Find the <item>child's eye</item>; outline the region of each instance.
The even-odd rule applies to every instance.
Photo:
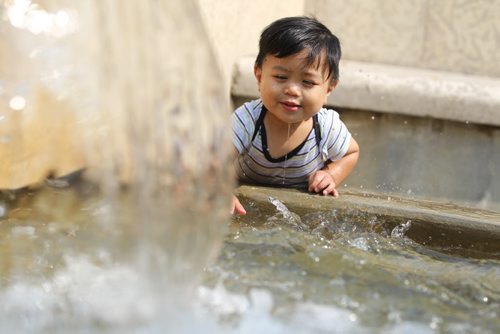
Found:
[[[286,80],[287,78],[286,76],[282,75],[274,75],[275,78],[279,80]]]
[[[316,85],[316,83],[312,81],[308,80],[304,80],[303,83],[304,85],[308,86],[312,86]]]

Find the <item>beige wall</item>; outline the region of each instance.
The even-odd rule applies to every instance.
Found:
[[[300,15],[304,13],[305,0],[270,1],[266,0],[240,1],[228,0],[197,0],[199,5],[202,16],[205,23],[206,29],[221,67],[225,80],[226,89],[229,95],[229,89],[232,69],[237,59],[245,55],[256,55],[258,51],[258,42],[261,31],[270,23],[274,20],[282,17]]]
[[[305,13],[315,15],[331,28],[341,38],[345,58],[355,60],[465,73],[500,77],[500,0],[471,1],[447,0],[352,0],[348,2],[341,0],[306,0]]]
[[[500,0],[467,1],[453,0],[352,0],[348,2],[341,0],[238,1],[226,0],[196,0],[225,79],[224,85],[229,89],[233,65],[241,56],[256,55],[259,35],[265,26],[277,18],[296,15],[311,15],[317,17],[334,31],[341,39],[345,59],[385,64],[499,77],[500,72],[500,20],[497,16],[500,11]]]

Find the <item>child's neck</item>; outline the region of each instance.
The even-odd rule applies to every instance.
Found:
[[[308,136],[312,128],[312,118],[296,123],[286,123],[280,120],[270,113],[267,113],[264,119],[264,125],[266,130],[267,140],[267,145],[270,155],[274,158],[278,158],[284,156],[292,151],[304,141]]]

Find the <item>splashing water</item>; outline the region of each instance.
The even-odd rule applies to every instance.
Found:
[[[401,232],[412,224],[417,230],[420,226],[416,220],[392,220],[387,217],[361,212],[354,208],[345,208],[332,211],[303,210],[309,205],[314,206],[313,201],[305,203],[284,196],[271,207],[268,203],[270,193],[278,194],[284,191],[265,189],[263,196],[247,197],[254,205],[247,215],[234,218],[229,237],[215,268],[211,271],[231,293],[227,303],[234,303],[236,299],[232,294],[248,294],[249,289],[264,289],[272,296],[272,319],[267,319],[262,313],[256,322],[267,324],[278,333],[326,333],[330,332],[353,333],[425,333],[446,332],[467,333],[471,332],[496,333],[500,327],[498,320],[498,289],[500,266],[499,258],[477,260],[430,249],[414,241],[412,235],[401,240],[393,239],[394,222],[398,222],[397,231],[402,236],[409,231]],[[260,221],[278,218],[274,211],[296,212],[301,225],[289,223],[281,216],[281,222],[264,229],[260,228]],[[237,314],[241,312],[241,321],[235,326],[239,331],[247,319],[252,303],[242,311],[234,307],[230,310]]]
[[[276,207],[277,211],[281,213],[285,219],[289,219],[292,217],[292,213],[290,211],[282,202],[275,198],[271,197],[269,197],[269,201]]]
[[[391,231],[391,237],[394,238],[403,238],[406,232],[410,229],[411,225],[411,220],[409,220],[397,226]]]
[[[82,326],[103,328],[148,323],[163,314],[189,314],[190,301],[204,266],[214,258],[220,246],[232,184],[229,154],[230,143],[226,128],[229,117],[219,74],[194,1],[173,2],[166,0],[158,1],[124,2],[116,0],[95,0],[78,2],[62,0],[38,1],[12,0],[1,2],[0,40],[1,106],[0,138],[9,138],[0,144],[0,155],[5,163],[0,166],[0,188],[15,188],[42,181],[48,175],[58,177],[85,168],[84,183],[74,189],[40,192],[29,200],[29,204],[13,203],[18,209],[4,215],[9,224],[0,224],[0,234],[8,237],[2,247],[0,303],[3,307],[2,326],[8,328],[24,323],[30,329],[50,328],[55,331]],[[107,257],[106,262],[96,255],[96,247]],[[121,305],[112,313],[112,301]],[[25,296],[40,296],[25,302]],[[210,156],[210,161],[198,161],[202,157]]]
[[[436,331],[498,333],[498,262],[449,258],[410,242],[402,249],[399,242],[385,240],[387,235],[404,236],[408,221],[382,235],[374,235],[374,224],[368,224],[364,230],[353,224],[359,216],[338,222],[339,213],[325,212],[310,219],[293,213],[301,211],[272,197],[273,209],[257,217],[281,227],[261,229],[249,223],[238,225],[238,238],[230,236],[221,256],[223,260],[213,270],[223,274],[224,286],[196,289],[202,270],[220,246],[221,230],[227,211],[229,163],[225,149],[225,114],[220,82],[195,8],[191,2],[94,0],[77,2],[68,0],[20,1],[2,2],[2,16],[16,5],[15,20],[0,20],[0,133],[0,155],[18,164],[0,163],[0,185],[9,188],[45,178],[49,172],[57,176],[87,166],[85,177],[98,183],[97,189],[88,181],[73,187],[63,186],[1,198],[0,213],[0,333],[30,332],[185,333],[199,332],[214,333],[288,333],[363,332],[424,333]],[[195,300],[217,315],[240,316],[241,322],[226,329],[211,321],[197,323],[191,303]],[[200,163],[199,156],[211,156],[212,161]],[[253,219],[250,213],[240,219]]]
[[[299,216],[295,213],[291,211],[279,200],[273,197],[269,197],[269,202],[273,204],[278,212],[278,215],[275,216],[268,219],[268,222],[275,222],[279,224],[279,225],[284,223],[293,225],[297,225],[301,224],[301,220]]]

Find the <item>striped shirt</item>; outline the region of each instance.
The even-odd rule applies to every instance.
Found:
[[[344,123],[340,119],[338,113],[333,110],[322,108],[317,114],[313,128],[304,142],[285,156],[277,158],[272,158],[267,150],[267,142],[264,124],[258,121],[263,109],[262,100],[256,100],[246,103],[235,110],[232,116],[233,142],[239,154],[235,162],[235,167],[238,178],[242,182],[266,185],[282,185],[290,187],[308,187],[308,176],[315,171],[324,167],[327,162],[338,160],[344,156],[349,146],[351,135]]]

